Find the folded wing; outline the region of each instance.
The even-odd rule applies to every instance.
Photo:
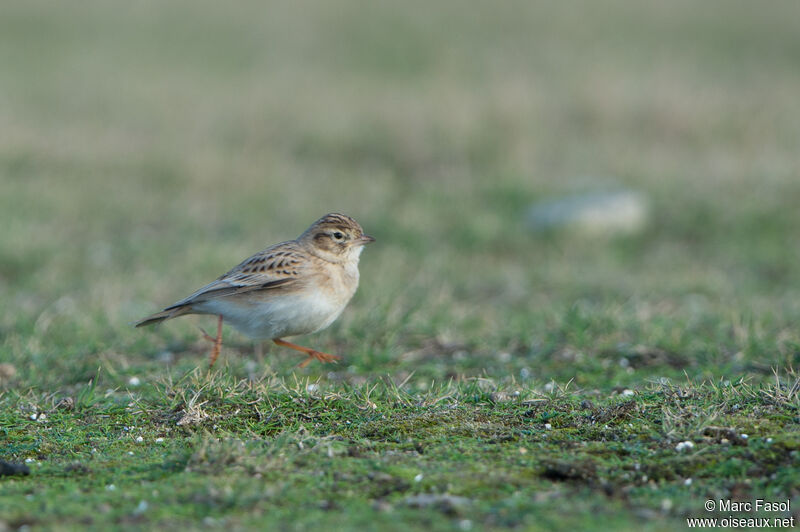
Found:
[[[217,279],[185,298],[167,307],[162,311],[145,318],[136,324],[137,327],[156,323],[185,314],[192,313],[192,306],[209,300],[253,291],[278,289],[296,283],[301,276],[303,266],[307,264],[308,260],[294,242],[285,242],[271,247],[250,257]]]

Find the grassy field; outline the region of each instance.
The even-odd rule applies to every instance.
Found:
[[[259,2],[15,2],[4,2],[0,36],[0,461],[27,465],[30,475],[0,476],[0,530],[85,528],[455,530],[683,529],[688,517],[723,517],[732,513],[704,511],[706,499],[791,501],[791,510],[761,516],[800,517],[800,253],[800,4],[787,0],[763,6],[745,1],[557,3],[302,2],[266,6]],[[330,210],[351,214],[379,241],[362,254],[360,290],[337,324],[300,342],[345,357],[343,364],[296,369],[297,353],[273,347],[259,360],[250,342],[227,327],[221,360],[210,373],[197,327],[213,328],[213,317],[184,317],[152,330],[133,329],[130,323],[188,294],[265,245],[292,238]],[[580,191],[630,188],[648,197],[652,217],[642,232],[616,237],[532,233],[523,222],[528,205]]]

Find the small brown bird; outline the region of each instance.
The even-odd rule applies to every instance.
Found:
[[[374,241],[352,217],[332,212],[320,218],[296,239],[274,245],[250,257],[217,279],[186,298],[136,323],[136,327],[154,324],[176,317],[191,314],[207,314],[218,315],[217,337],[212,337],[203,332],[204,338],[215,343],[209,358],[209,367],[213,366],[221,350],[223,321],[227,320],[235,329],[256,340],[271,339],[274,343],[300,351],[309,357],[298,365],[303,368],[314,359],[324,362],[334,362],[342,357],[318,351],[286,341],[281,338],[317,332],[329,326],[341,313],[356,291],[359,281],[358,261],[364,245]]]

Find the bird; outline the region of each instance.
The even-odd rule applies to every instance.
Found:
[[[337,362],[342,357],[298,345],[282,338],[314,333],[326,328],[338,318],[356,291],[359,283],[359,259],[365,245],[374,241],[352,217],[338,213],[329,213],[316,220],[296,239],[273,245],[249,257],[212,282],[162,310],[135,323],[135,328],[151,325],[184,315],[201,314],[218,316],[216,338],[201,330],[203,338],[214,343],[209,358],[209,369],[213,367],[221,351],[223,321],[227,322],[243,334],[255,340],[272,340],[275,344],[299,351],[307,356],[298,366],[303,368],[314,360],[324,363]]]

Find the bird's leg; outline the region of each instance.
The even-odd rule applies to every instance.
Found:
[[[215,343],[209,356],[209,369],[211,369],[219,356],[222,344],[223,317],[221,314],[218,318],[217,334],[216,338],[209,335],[202,329],[200,329],[204,339]]]
[[[255,342],[254,348],[254,352],[255,356],[257,362],[261,363],[264,359],[264,349],[263,342],[259,340]]]
[[[216,343],[216,338],[207,334],[203,328],[199,327],[198,328],[201,333],[201,338],[212,343]]]
[[[302,368],[308,365],[311,361],[315,359],[325,363],[335,362],[342,358],[339,356],[317,351],[313,349],[305,347],[277,338],[272,341],[278,345],[287,347],[299,351],[308,355],[308,358],[299,363],[298,367]]]

